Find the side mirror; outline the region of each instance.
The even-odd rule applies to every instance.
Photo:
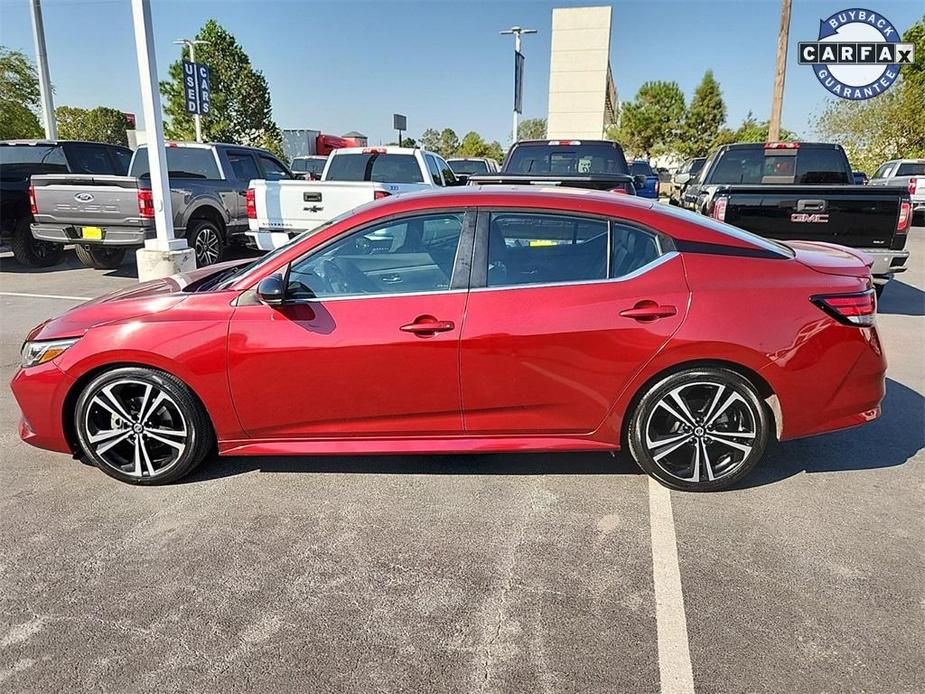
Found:
[[[281,305],[284,301],[286,294],[286,288],[283,278],[278,275],[271,275],[262,279],[258,284],[256,290],[256,296],[260,302],[270,306]]]
[[[646,176],[639,174],[633,176],[634,187],[638,190],[645,188],[647,181]]]
[[[685,185],[690,181],[691,177],[691,173],[678,173],[675,177],[675,182],[680,185]]]
[[[456,185],[467,185],[469,177],[469,174],[456,174]]]

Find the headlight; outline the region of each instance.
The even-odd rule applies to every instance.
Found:
[[[78,341],[79,337],[66,339],[28,342],[24,343],[21,353],[21,366],[25,368],[45,363],[57,357]]]

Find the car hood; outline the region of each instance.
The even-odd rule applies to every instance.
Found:
[[[182,291],[188,286],[230,268],[250,262],[246,259],[218,264],[189,272],[149,281],[115,291],[90,300],[73,308],[62,315],[44,322],[30,331],[26,340],[46,340],[80,336],[95,326],[144,317],[171,309],[188,298],[190,293]]]

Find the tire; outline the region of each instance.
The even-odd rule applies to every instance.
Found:
[[[189,245],[194,248],[197,268],[206,266],[220,262],[224,254],[225,247],[224,230],[212,221],[202,219],[192,220],[188,228],[187,237]]]
[[[64,245],[36,239],[32,236],[29,220],[24,218],[16,225],[10,243],[14,257],[20,264],[29,267],[50,267],[60,263],[63,257]]]
[[[120,267],[126,255],[126,248],[121,247],[92,246],[79,244],[75,246],[76,255],[81,263],[85,266],[97,269],[115,269]]]
[[[687,491],[714,491],[733,486],[747,475],[762,457],[771,436],[772,416],[750,382],[733,371],[717,368],[691,368],[665,377],[654,384],[643,394],[631,417],[626,437],[631,455],[645,472],[669,488]]]
[[[85,457],[109,476],[129,484],[142,485],[166,484],[182,478],[198,466],[214,446],[214,435],[211,423],[203,407],[185,384],[166,372],[142,367],[121,367],[104,372],[88,383],[79,396],[75,407],[74,424],[80,449]]]

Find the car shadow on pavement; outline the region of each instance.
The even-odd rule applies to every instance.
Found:
[[[888,377],[886,395],[882,404],[882,417],[875,422],[856,428],[814,437],[778,443],[770,448],[765,458],[747,478],[733,489],[741,489],[774,483],[803,472],[810,473],[868,470],[880,469],[905,465],[912,456],[925,447],[925,396]]]
[[[913,286],[898,280],[893,280],[885,286],[882,296],[878,300],[877,312],[881,314],[889,314],[915,316],[925,316],[925,292]]]
[[[412,474],[445,475],[597,475],[642,474],[640,468],[624,453],[519,453],[493,454],[363,456],[211,457],[179,484],[200,482],[253,472],[280,473]],[[902,465],[925,445],[925,433],[921,424],[925,419],[925,398],[913,390],[888,378],[882,419],[863,427],[822,436],[777,444],[770,449],[764,461],[736,489],[743,489],[777,482],[803,472],[812,473],[886,468]]]

